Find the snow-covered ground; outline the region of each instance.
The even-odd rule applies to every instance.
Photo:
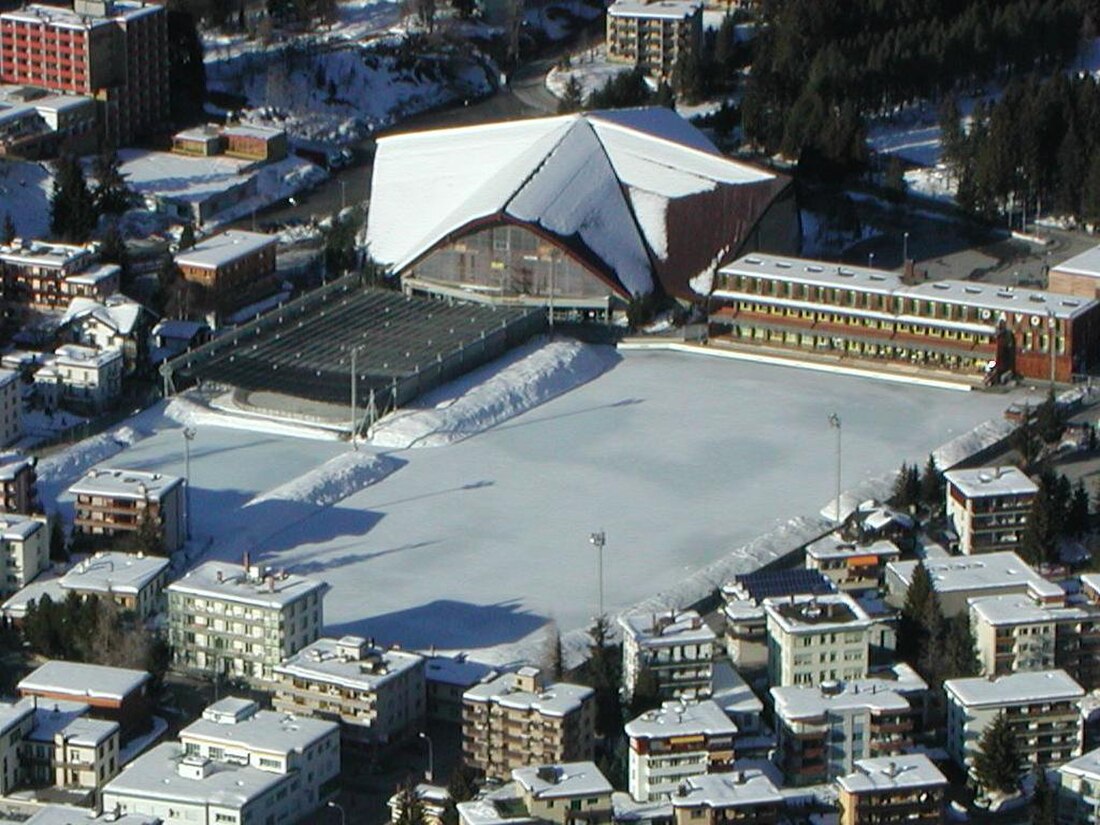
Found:
[[[560,98],[564,97],[566,88],[571,78],[576,78],[580,84],[585,100],[593,92],[601,88],[611,79],[619,74],[630,70],[630,65],[619,62],[612,62],[607,59],[605,46],[601,46],[571,55],[570,67],[564,69],[555,65],[547,75],[545,82],[548,89],[551,93]]]
[[[605,529],[606,604],[610,610],[683,601],[737,570],[751,570],[822,528],[817,512],[833,490],[834,436],[826,417],[835,410],[844,422],[844,486],[880,479],[903,461],[921,461],[934,447],[1001,413],[1010,396],[950,392],[719,359],[585,347],[587,357],[610,369],[547,402],[466,440],[433,449],[349,451],[347,444],[279,435],[252,421],[249,430],[225,428],[199,414],[184,418],[198,432],[191,445],[195,539],[191,549],[232,562],[246,549],[266,562],[327,580],[333,588],[325,604],[328,633],[361,633],[411,646],[494,649],[484,654],[500,660],[533,653],[550,618],[566,633],[581,628],[596,610],[596,559],[587,535]],[[77,448],[75,460],[52,459],[42,487],[48,498],[101,454],[111,465],[183,474],[182,425],[156,408],[126,424],[143,438],[115,435],[109,443]],[[578,375],[565,370],[539,379],[563,388],[576,384]],[[503,386],[487,395],[508,396],[516,388]]]
[[[15,224],[17,236],[25,238],[40,238],[49,236],[49,199],[52,189],[53,176],[48,167],[44,164],[5,159],[0,159],[0,222],[9,214]]]

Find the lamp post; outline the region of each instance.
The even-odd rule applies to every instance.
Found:
[[[336,809],[339,812],[340,816],[341,825],[346,825],[346,815],[343,807],[337,803],[332,801],[327,802],[327,807]]]
[[[418,737],[426,742],[428,746],[428,768],[425,775],[427,781],[430,783],[434,781],[434,749],[431,737],[426,733],[422,731],[418,733]]]
[[[910,233],[907,231],[903,233],[903,266],[908,263],[909,258],[909,254],[908,250],[909,240]]]
[[[1047,308],[1048,322],[1048,346],[1050,358],[1050,390],[1052,394],[1054,393],[1056,376],[1056,353],[1057,323],[1053,309]]]
[[[191,492],[190,457],[190,447],[191,441],[195,438],[196,432],[193,428],[185,427],[182,431],[182,435],[184,440],[185,458],[185,486],[186,536],[189,541],[192,537],[192,515]]]
[[[606,535],[605,531],[601,530],[596,532],[591,533],[589,538],[590,542],[597,550],[598,576],[598,611],[597,620],[602,619],[604,612],[603,557],[603,550],[606,544]]]
[[[841,521],[841,479],[842,457],[842,426],[840,417],[835,411],[828,416],[828,421],[830,428],[836,429],[836,493],[834,513],[836,523],[839,528]]]
[[[872,252],[868,254],[868,267],[873,269],[874,264],[875,254],[876,253]]]

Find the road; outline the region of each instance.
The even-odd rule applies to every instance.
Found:
[[[544,79],[557,58],[547,58],[527,63],[517,71],[507,86],[490,96],[466,105],[453,105],[411,117],[382,132],[379,136],[430,129],[533,117],[556,112],[557,99],[546,89]],[[335,173],[318,187],[297,197],[297,203],[260,211],[256,215],[236,222],[233,226],[245,229],[271,223],[285,223],[292,220],[322,219],[337,212],[344,206],[349,206],[369,200],[373,161],[366,143],[355,148],[356,158],[352,165]]]

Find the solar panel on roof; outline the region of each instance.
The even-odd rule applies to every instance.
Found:
[[[735,582],[742,585],[750,597],[755,601],[783,596],[809,594],[820,595],[835,592],[834,584],[819,571],[803,568],[782,570],[765,570],[735,576]]]

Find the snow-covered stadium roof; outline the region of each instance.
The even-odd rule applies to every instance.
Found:
[[[689,294],[688,282],[732,258],[747,235],[789,179],[724,157],[700,132],[668,108],[655,107],[620,111],[602,111],[396,135],[379,140],[374,169],[368,235],[372,257],[400,272],[437,246],[470,230],[498,223],[521,223],[554,240],[625,295],[651,292],[655,275],[670,294]]]

